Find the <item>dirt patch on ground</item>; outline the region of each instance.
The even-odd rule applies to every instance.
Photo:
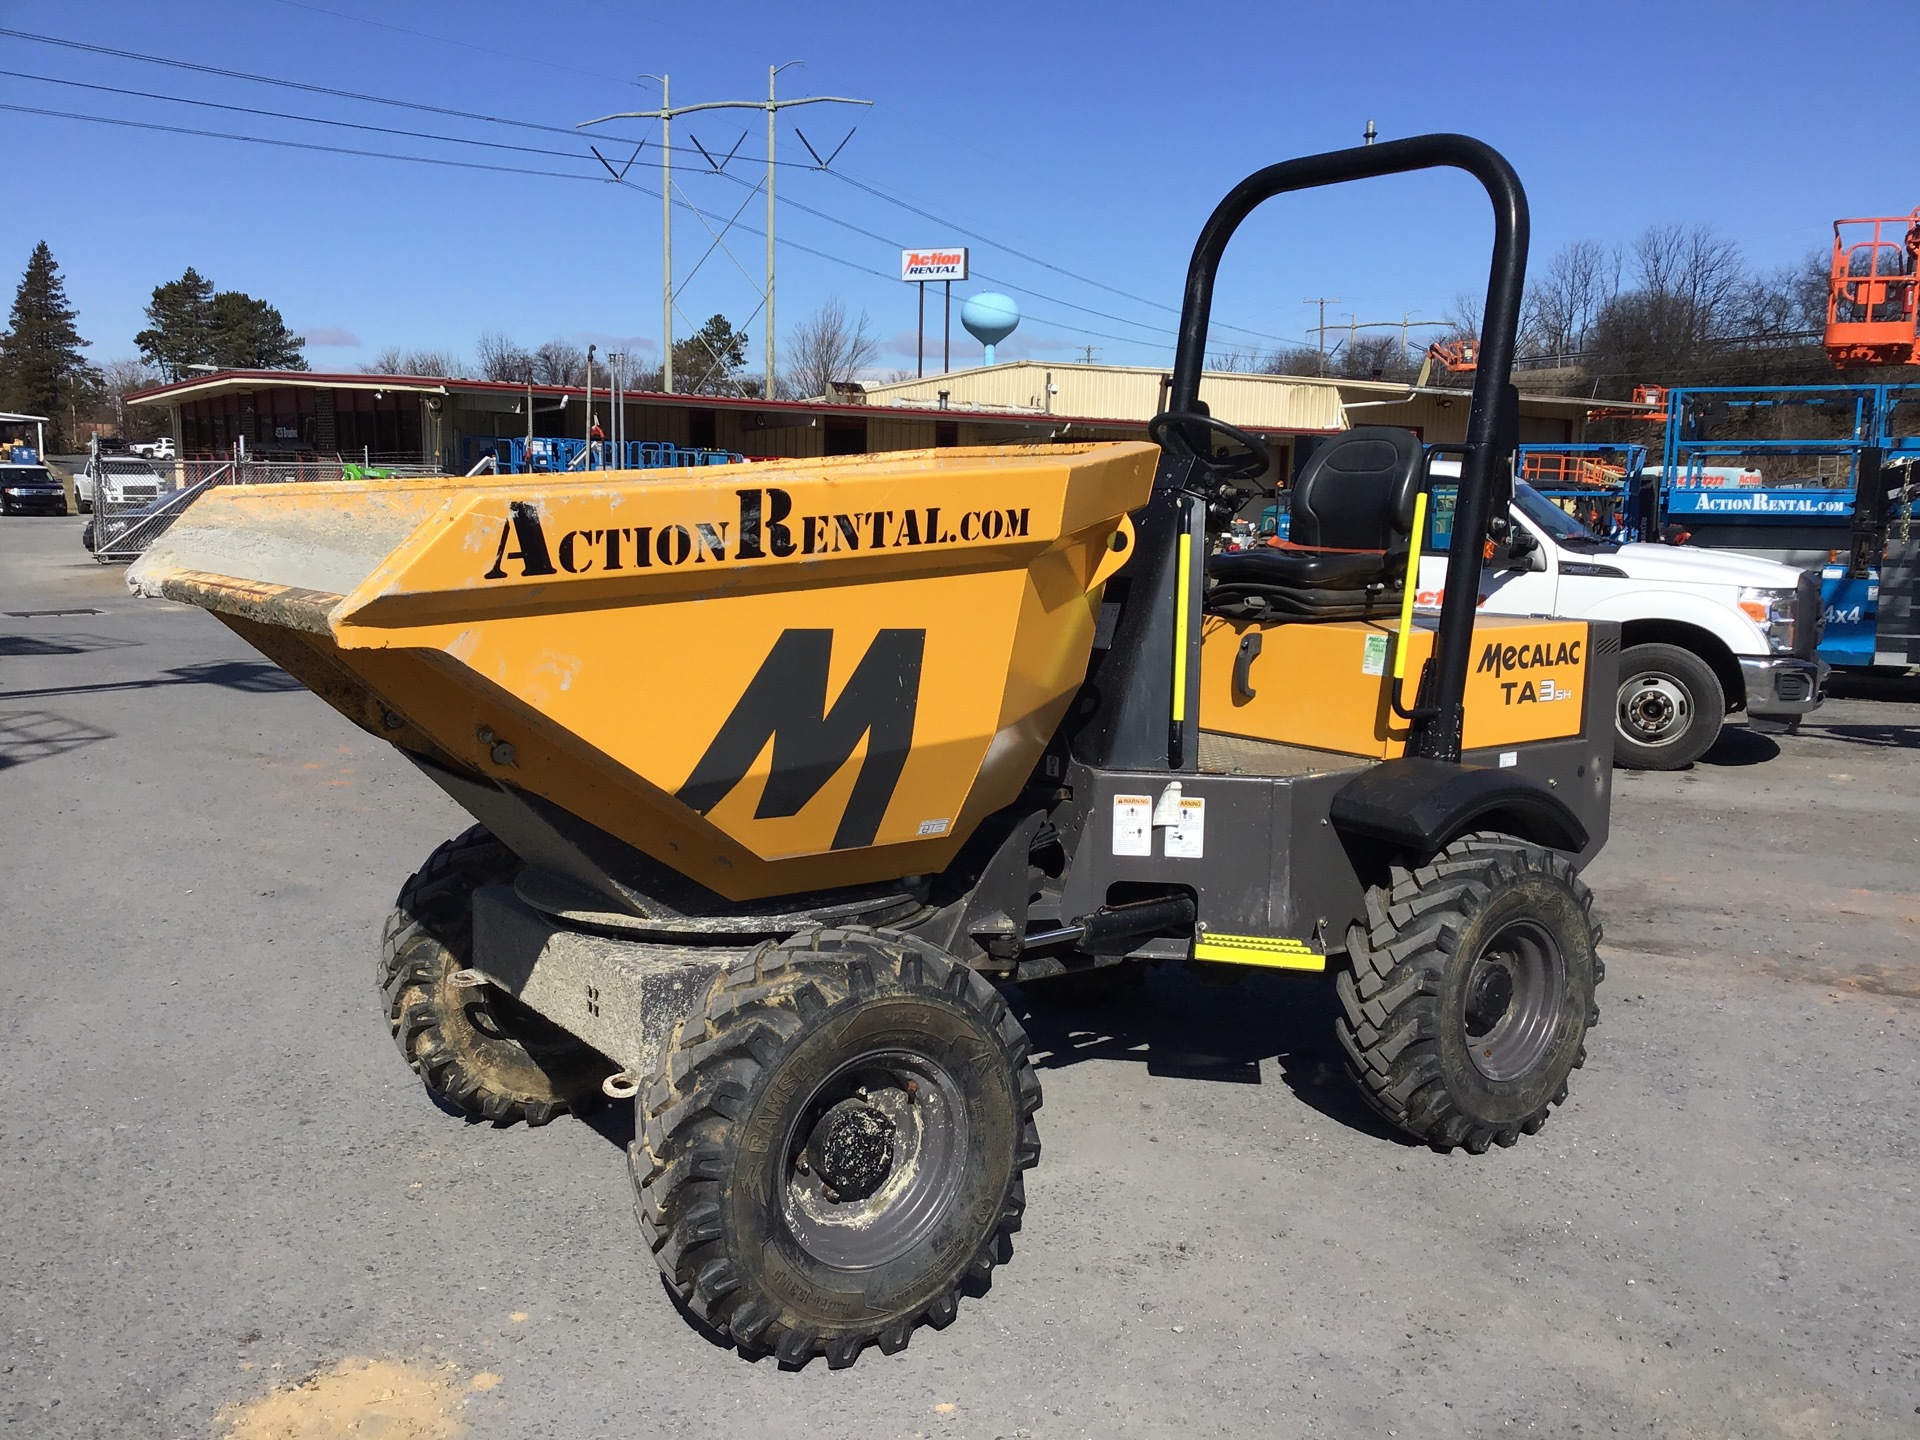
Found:
[[[484,1373],[469,1384],[462,1382],[455,1372],[384,1360],[347,1358],[332,1368],[258,1399],[224,1406],[216,1418],[222,1440],[459,1440],[468,1433],[460,1412],[466,1392],[492,1390],[501,1377]]]

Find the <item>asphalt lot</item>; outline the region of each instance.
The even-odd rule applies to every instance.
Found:
[[[401,879],[465,818],[386,747],[354,729],[198,611],[134,600],[83,552],[74,518],[0,520],[0,611],[92,609],[101,613],[0,618],[0,1061],[10,1099],[0,1110],[0,1425],[17,1437],[225,1435],[240,1406],[313,1373],[371,1356],[432,1378],[473,1436],[1026,1437],[1325,1435],[1910,1436],[1920,1431],[1920,955],[1920,687],[1831,702],[1796,736],[1767,739],[1737,726],[1689,773],[1617,777],[1613,843],[1589,873],[1609,935],[1602,1018],[1570,1100],[1538,1137],[1478,1158],[1409,1148],[1367,1119],[1338,1073],[1327,991],[1311,981],[1255,975],[1228,989],[1163,969],[1133,1002],[1086,1017],[1041,1014],[1044,1153],[1014,1259],[951,1328],[842,1372],[747,1362],[700,1337],[668,1301],[629,1212],[625,1113],[506,1132],[460,1122],[431,1105],[389,1042],[371,980],[379,927]],[[442,1434],[314,1419],[273,1435]]]

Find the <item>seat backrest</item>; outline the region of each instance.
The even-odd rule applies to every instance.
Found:
[[[1387,551],[1410,536],[1415,498],[1419,490],[1422,448],[1418,437],[1401,427],[1368,426],[1352,428],[1319,445],[1307,460],[1293,486],[1289,540],[1298,546]]]

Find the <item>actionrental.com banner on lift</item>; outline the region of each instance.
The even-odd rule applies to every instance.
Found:
[[[1852,515],[1853,498],[1849,493],[1833,491],[1748,489],[1735,491],[1694,490],[1675,487],[1666,494],[1665,507],[1669,516],[1730,516],[1797,518],[1846,518]]]

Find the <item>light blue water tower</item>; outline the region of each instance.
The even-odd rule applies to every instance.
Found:
[[[984,345],[984,365],[996,364],[995,346],[1015,330],[1020,320],[1020,313],[1016,302],[1005,294],[983,293],[966,300],[961,317],[964,328]]]

